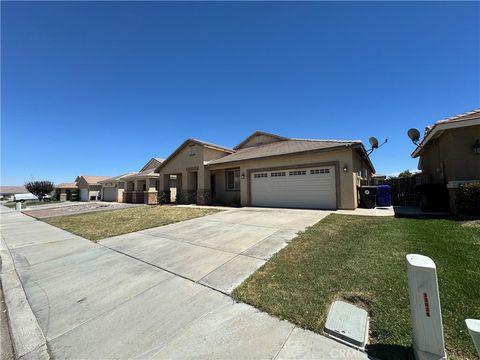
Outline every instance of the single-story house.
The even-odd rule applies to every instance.
[[[77,185],[79,190],[79,201],[94,201],[100,199],[100,193],[103,186],[98,182],[110,178],[110,176],[94,176],[80,175],[74,180]]]
[[[108,202],[123,202],[123,198],[125,182],[124,183],[123,178],[130,175],[135,174],[135,172],[131,172],[99,181],[102,187],[101,190],[101,200]]]
[[[455,193],[459,185],[465,183],[480,182],[480,108],[476,110],[441,120],[426,128],[423,140],[410,156],[414,158],[419,158],[418,168],[422,171],[420,180],[424,184],[444,184],[448,189],[450,206],[453,211],[455,207]]]
[[[130,172],[119,176],[106,179],[99,182],[102,186],[101,197],[103,201],[107,201],[131,203],[158,204],[158,198],[159,174],[153,171],[162,163],[163,159],[157,158],[152,158],[137,172]],[[171,178],[172,185],[175,186],[175,178]]]
[[[179,202],[188,203],[207,204],[214,203],[250,206],[327,209],[355,209],[359,203],[357,187],[362,180],[368,180],[375,170],[361,141],[293,139],[260,131],[256,131],[233,149],[194,139],[188,139],[156,169],[160,176],[160,188],[164,193],[169,191],[168,177],[174,173],[178,178],[177,194]]]
[[[77,184],[74,182],[70,183],[61,183],[55,186],[55,192],[56,196],[59,201],[64,201],[71,200],[71,198],[72,192],[78,189]]]

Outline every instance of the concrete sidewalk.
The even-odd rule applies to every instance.
[[[38,347],[22,346],[33,334],[18,330],[28,309],[16,309],[14,305],[24,291],[34,315],[42,333],[34,335],[39,342],[44,335],[50,355],[54,358],[83,358],[96,359],[131,358],[186,359],[190,358],[243,359],[330,359],[367,358],[366,355],[317,334],[300,329],[288,322],[276,319],[246,304],[236,303],[228,296],[196,282],[160,269],[155,266],[94,243],[16,212],[2,212],[1,238],[6,242],[2,247],[2,278],[11,328],[17,358],[38,358]],[[17,284],[8,280],[18,275],[21,283]],[[35,331],[35,324],[30,323],[29,329]]]

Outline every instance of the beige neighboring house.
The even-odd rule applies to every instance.
[[[102,195],[101,197],[103,201],[120,202],[142,204],[158,204],[158,198],[159,174],[153,171],[163,162],[163,159],[157,158],[152,158],[137,172],[131,172],[107,179],[98,182],[102,185]],[[171,181],[172,185],[175,186],[175,177]],[[175,197],[175,190],[173,195]]]
[[[412,154],[413,159],[419,157],[419,163],[418,168],[422,171],[421,178],[423,184],[444,184],[448,188],[450,205],[452,210],[454,210],[456,188],[462,183],[480,182],[480,108],[476,110],[438,121],[433,125],[426,128],[423,140]]]
[[[246,206],[328,209],[355,209],[358,205],[358,186],[362,180],[368,180],[374,171],[365,149],[361,141],[293,139],[258,131],[248,137],[233,149],[189,138],[168,158],[156,170],[160,175],[160,189],[168,193],[169,189],[168,179],[171,174],[177,175],[178,182],[177,193],[180,197],[178,202],[204,204],[235,204]]]
[[[110,178],[110,176],[96,176],[80,175],[75,179],[75,183],[76,183],[79,190],[79,201],[94,201],[100,199],[100,193],[103,186],[98,182]]]
[[[78,188],[76,182],[71,182],[73,183],[61,183],[55,186],[55,190],[54,190],[59,201],[66,201],[71,199],[71,197],[72,191],[76,190]]]

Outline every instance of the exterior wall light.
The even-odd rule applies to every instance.
[[[344,165],[343,170],[344,173],[348,172],[348,166],[346,165]]]
[[[477,139],[473,146],[474,153],[477,155],[480,155],[480,143],[479,139]]]
[[[242,180],[245,179],[245,174],[243,173],[242,172],[241,177]]]

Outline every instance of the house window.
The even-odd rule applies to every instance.
[[[194,156],[195,154],[195,145],[191,145],[189,146],[190,152],[190,156]]]
[[[273,172],[269,175],[272,177],[277,177],[286,176],[286,173],[284,172]]]
[[[240,170],[238,169],[234,169],[230,170],[226,170],[226,190],[229,191],[235,191],[240,190]]]
[[[255,175],[254,173],[254,178],[264,178],[268,177],[268,173],[256,173]]]
[[[330,173],[330,169],[326,168],[324,169],[316,169],[310,170],[310,174],[314,175],[315,174],[326,174]]]
[[[289,176],[295,176],[302,175],[306,175],[306,170],[301,170],[297,171],[291,171],[289,172]]]

